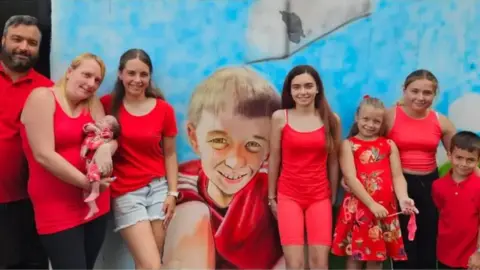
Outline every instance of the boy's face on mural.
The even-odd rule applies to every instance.
[[[191,124],[187,124],[187,130],[190,141],[196,153],[200,156],[203,170],[211,182],[220,190],[225,194],[230,195],[234,194],[244,187],[252,178],[260,168],[267,157],[269,150],[269,137],[271,121],[270,117],[264,117],[248,118],[228,110],[217,114],[204,110],[196,128]]]
[[[150,70],[148,66],[143,62],[139,59],[131,59],[126,62],[124,69],[119,72],[119,78],[122,82],[125,89],[125,94],[128,95],[137,97],[138,96],[145,95],[145,91],[148,86],[150,82]]]
[[[405,105],[416,111],[422,111],[428,109],[432,105],[435,94],[435,88],[434,84],[430,80],[424,79],[419,79],[412,82],[405,88],[404,93],[404,99]]]
[[[311,75],[307,73],[303,73],[293,78],[291,84],[291,91],[292,97],[296,105],[304,107],[308,106],[314,103],[315,97],[317,93],[317,88],[314,79]]]
[[[466,150],[455,147],[452,152],[448,155],[451,163],[453,172],[459,176],[465,177],[471,174],[479,163],[479,153],[476,151],[470,152]]]

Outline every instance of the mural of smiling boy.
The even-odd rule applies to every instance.
[[[267,204],[268,182],[266,170],[266,164],[269,152],[269,136],[271,124],[271,114],[281,106],[280,97],[271,84],[253,70],[245,67],[227,67],[216,71],[196,88],[190,100],[186,128],[190,144],[200,160],[190,161],[180,165],[179,189],[181,193],[176,211],[176,215],[169,226],[164,251],[163,262],[167,268],[238,269],[271,269],[283,264],[283,255],[279,239],[276,222]]]

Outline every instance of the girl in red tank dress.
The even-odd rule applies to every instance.
[[[384,104],[378,99],[365,96],[356,112],[356,119],[349,138],[342,143],[340,158],[340,165],[346,181],[352,192],[345,195],[337,219],[332,248],[332,253],[338,256],[349,256],[346,269],[360,269],[365,261],[367,269],[381,269],[382,263],[389,257],[395,260],[407,260],[398,219],[398,214],[411,214],[418,211],[415,207],[413,201],[408,197],[406,182],[403,176],[397,148],[392,141],[380,136],[383,132]],[[397,197],[400,203],[401,212],[397,210]]]

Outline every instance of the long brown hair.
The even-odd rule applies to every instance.
[[[138,59],[149,67],[150,76],[154,75],[153,74],[153,67],[151,59],[145,51],[141,49],[128,49],[120,58],[118,70],[121,73],[124,69],[126,64],[129,60]],[[118,112],[121,105],[125,96],[125,89],[122,81],[117,77],[114,88],[111,94],[112,95],[111,114],[118,118]],[[164,96],[160,89],[155,87],[152,80],[150,78],[150,82],[146,89],[145,94],[146,97],[157,98],[164,100]]]
[[[336,132],[339,124],[325,96],[323,84],[319,74],[312,66],[306,65],[300,65],[293,68],[287,75],[283,84],[282,97],[282,109],[290,109],[295,108],[295,103],[291,91],[291,84],[293,79],[297,76],[306,73],[312,76],[316,84],[318,92],[316,96],[315,95],[314,105],[318,112],[323,122],[327,139],[327,148],[329,153],[331,153],[338,150],[341,139],[336,137]]]

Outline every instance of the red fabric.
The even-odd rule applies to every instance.
[[[432,111],[423,119],[416,119],[412,118],[405,113],[401,106],[397,106],[396,111],[395,120],[392,128],[387,137],[394,141],[399,149],[402,168],[420,172],[431,172],[435,170],[437,166],[436,159],[436,154],[438,146],[442,137],[442,130],[436,112]]]
[[[281,157],[282,162],[280,175],[278,181],[278,192],[289,198],[296,199],[301,199],[307,202],[330,199],[331,194],[330,185],[327,172],[327,160],[328,154],[326,146],[326,136],[324,127],[318,129],[310,132],[298,132],[291,127],[288,122],[288,114],[286,113],[287,122],[282,131],[281,149],[282,149]]]
[[[20,136],[20,115],[27,97],[33,89],[44,86],[49,87],[53,85],[52,81],[32,69],[24,77],[13,83],[11,79],[5,72],[3,66],[0,61],[0,159],[0,170],[1,174],[0,181],[0,203],[4,203],[16,201],[27,198],[27,180],[28,176],[27,171],[28,170],[24,154],[22,148],[22,144]]]
[[[340,208],[335,230],[332,248],[332,253],[339,256],[353,256],[354,260],[369,261],[384,261],[389,257],[395,260],[406,260],[407,258],[402,238],[398,215],[394,215],[378,220],[368,208],[351,193],[347,193]],[[394,192],[389,156],[391,149],[387,139],[381,137],[373,141],[364,141],[354,137],[350,139],[358,178],[362,183],[366,190],[374,200],[386,208],[389,214],[397,213],[396,198]]]
[[[49,234],[58,232],[75,227],[91,220],[83,220],[89,211],[89,207],[84,201],[84,191],[59,179],[46,170],[34,159],[33,154],[29,146],[24,127],[21,130],[23,145],[28,162],[30,176],[28,182],[28,192],[32,201],[34,209],[36,226],[39,234]],[[78,169],[86,174],[84,161],[79,154],[84,136],[83,131],[83,125],[93,120],[90,114],[83,114],[76,118],[72,118],[65,114],[59,104],[55,101],[54,125],[55,147],[56,152]],[[110,211],[110,195],[108,190],[101,193],[96,201],[100,211],[92,218],[95,218]]]
[[[179,188],[180,194],[178,205],[190,201],[199,201],[204,202],[209,206],[211,213],[211,221],[216,251],[216,269],[272,269],[283,255],[278,233],[277,224],[270,210],[266,199],[268,195],[268,178],[266,173],[258,172],[245,187],[236,194],[227,209],[219,209],[207,193],[208,180],[201,168],[200,161],[191,161],[180,166],[180,173],[198,176],[197,191]]]
[[[409,221],[407,225],[408,233],[408,239],[409,241],[413,241],[415,237],[416,230],[417,230],[416,220],[416,216],[417,215],[414,214],[410,215]]]
[[[97,165],[93,162],[86,166],[87,170],[87,177],[90,182],[100,181],[101,177],[101,173]]]
[[[439,211],[438,233],[437,240],[437,257],[442,263],[451,267],[467,267],[469,257],[477,250],[477,239],[480,223],[479,219],[480,207],[480,178],[473,173],[467,179],[457,184],[452,178],[450,172],[448,174],[434,182],[432,188],[432,198]]]
[[[117,177],[111,185],[112,196],[117,197],[126,193],[137,190],[149,184],[155,178],[166,176],[165,159],[161,145],[162,137],[173,137],[177,135],[177,129],[174,111],[171,105],[161,99],[157,99],[157,104],[151,112],[143,116],[135,116],[128,113],[123,105],[120,106],[118,118],[121,129],[120,135],[118,139],[118,149],[114,157],[114,166],[113,175]],[[111,115],[111,107],[112,97],[108,95],[101,98],[101,101],[107,113]]]

